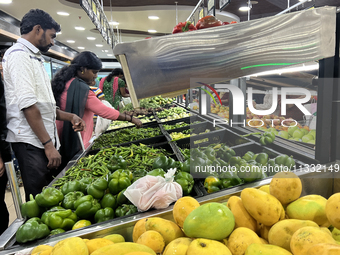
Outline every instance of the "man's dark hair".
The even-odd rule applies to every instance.
[[[49,14],[42,10],[38,9],[32,9],[27,13],[26,13],[22,20],[20,24],[20,31],[21,35],[26,34],[27,34],[32,31],[34,26],[39,25],[41,26],[44,31],[48,29],[55,29],[57,33],[58,32],[62,31],[61,30],[60,26]]]

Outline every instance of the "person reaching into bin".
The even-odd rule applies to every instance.
[[[93,116],[96,114],[106,119],[128,121],[133,123],[138,127],[142,127],[142,122],[138,119],[120,112],[112,108],[105,106],[96,96],[90,88],[90,86],[97,77],[98,73],[102,67],[101,61],[93,52],[85,51],[79,54],[71,61],[71,65],[63,67],[55,76],[52,81],[52,87],[56,102],[60,109],[76,114],[82,117],[86,124],[86,130],[81,133],[85,148],[89,146],[89,142],[91,138],[93,130]],[[61,153],[63,157],[63,162],[68,162],[81,148],[77,135],[72,132],[71,125],[66,122],[61,122],[57,122],[58,133],[61,138]]]

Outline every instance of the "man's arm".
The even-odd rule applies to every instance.
[[[73,124],[73,128],[75,132],[80,131],[84,131],[86,127],[86,125],[84,121],[78,116],[74,114],[63,111],[59,109],[56,110],[57,120],[65,121],[69,121]]]
[[[28,123],[32,129],[35,134],[44,146],[46,157],[47,157],[49,162],[48,163],[47,167],[50,168],[57,168],[61,163],[61,156],[54,146],[52,141],[50,141],[51,139],[44,125],[41,115],[40,111],[36,105],[35,104],[31,106],[23,109],[23,112]]]

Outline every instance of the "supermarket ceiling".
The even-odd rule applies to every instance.
[[[121,33],[120,41],[125,42],[144,39],[146,37],[160,36],[171,33],[173,28],[176,24],[176,1],[178,22],[185,21],[192,11],[198,0],[147,0],[143,1],[137,0],[103,0],[104,10],[109,21],[114,21],[119,22],[118,28]],[[58,41],[78,51],[89,50],[95,52],[100,58],[105,59],[113,58],[112,49],[104,41],[87,15],[81,7],[78,0],[13,0],[11,4],[0,4],[0,10],[10,15],[19,21],[27,11],[33,8],[39,8],[48,12],[62,26],[62,33],[56,37]],[[253,2],[250,14],[250,19],[256,19],[274,15],[287,8],[287,1],[283,0],[258,0]],[[235,20],[244,21],[248,19],[248,12],[240,12],[239,7],[247,5],[247,0],[231,0],[229,5],[221,12],[219,11],[218,0],[216,0],[217,5],[216,16],[223,21],[230,21]],[[302,5],[297,9],[301,10],[313,6],[317,7],[326,5],[335,6],[340,6],[340,0],[313,0]],[[56,12],[66,12],[70,16],[60,16]],[[148,16],[159,16],[158,20],[149,19]],[[290,0],[290,6],[298,2],[298,0]],[[83,27],[85,30],[76,30],[75,27]],[[156,30],[156,33],[149,33],[148,30]],[[91,37],[92,41],[86,38]]]

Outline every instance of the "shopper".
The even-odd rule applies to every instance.
[[[52,92],[50,80],[43,64],[44,60],[41,52],[47,52],[54,43],[55,34],[60,31],[60,27],[52,18],[48,13],[38,9],[31,9],[23,18],[20,25],[21,38],[18,39],[16,44],[6,51],[3,61],[3,67],[7,116],[7,122],[8,132],[6,141],[12,143],[12,147],[19,164],[27,202],[30,194],[36,195],[41,192],[42,188],[50,183],[56,174],[55,170],[61,164],[61,157],[58,151],[59,145],[59,139],[57,135],[55,120],[57,119],[71,122],[75,131],[80,131],[84,129],[85,125],[84,121],[74,114],[64,112],[56,108],[56,104]]]
[[[86,123],[86,130],[81,133],[84,145],[88,147],[92,135],[93,127],[93,116],[96,114],[104,118],[114,120],[124,120],[132,122],[138,127],[143,126],[140,120],[128,115],[123,114],[116,110],[106,106],[98,99],[93,91],[89,87],[93,82],[102,66],[101,60],[93,53],[88,51],[84,51],[76,56],[71,62],[71,66],[65,66],[57,73],[52,81],[52,88],[58,106],[63,110],[74,113],[82,117]],[[57,121],[58,133],[61,138],[61,150],[62,156],[74,156],[80,149],[78,138],[71,130],[71,126],[67,123]]]
[[[126,92],[125,87],[126,89],[126,84],[122,78],[124,77],[123,70],[120,68],[115,68],[117,69],[113,69],[111,73],[106,77],[101,80],[99,87],[103,92],[105,96],[105,100],[109,102],[115,109],[119,109],[119,104],[123,96],[124,97],[130,97],[130,95]]]

